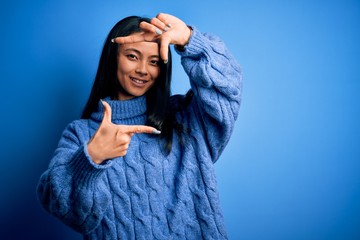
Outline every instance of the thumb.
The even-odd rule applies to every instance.
[[[105,122],[111,123],[112,114],[112,110],[110,106],[106,101],[100,100],[104,108],[104,114],[102,122],[106,121]]]

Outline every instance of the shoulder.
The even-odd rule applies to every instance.
[[[66,137],[71,137],[76,136],[77,138],[80,137],[88,132],[89,126],[89,120],[87,119],[78,119],[69,123],[65,128],[63,132],[63,136]]]
[[[80,129],[88,128],[88,121],[90,120],[86,119],[79,119],[75,120],[71,122],[67,125],[67,128],[75,129],[79,128]]]

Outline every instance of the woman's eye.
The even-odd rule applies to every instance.
[[[128,54],[127,57],[128,58],[131,60],[135,60],[138,58],[133,54]]]
[[[157,65],[159,65],[159,61],[157,60],[152,60],[150,61],[151,65],[159,66]]]

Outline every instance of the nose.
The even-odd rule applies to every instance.
[[[143,75],[143,76],[148,74],[147,70],[146,63],[145,61],[139,61],[137,65],[137,67],[135,71],[138,74]]]

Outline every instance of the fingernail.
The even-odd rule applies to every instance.
[[[170,28],[169,27],[165,27],[164,30],[166,33]]]
[[[168,62],[167,58],[166,60],[163,61],[165,65],[166,64],[168,63]]]
[[[161,30],[157,28],[155,32],[158,36],[159,35],[163,33],[162,32]]]
[[[112,41],[110,42],[115,43],[115,39],[114,38],[110,40]]]
[[[167,25],[170,29],[172,25],[169,23]]]
[[[152,133],[155,134],[159,135],[160,133],[161,135],[161,131],[160,131],[156,129],[154,129]]]

